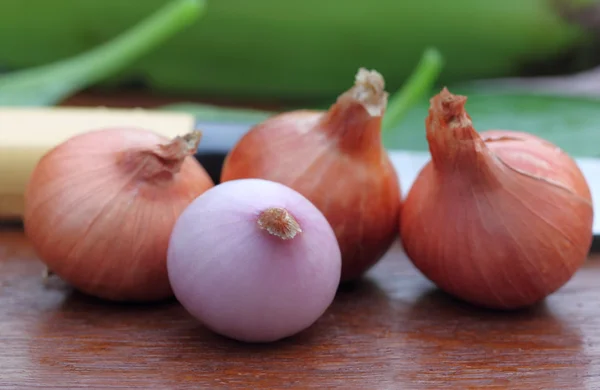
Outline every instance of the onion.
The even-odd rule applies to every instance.
[[[495,309],[515,309],[531,305],[543,299],[564,285],[584,263],[592,242],[593,209],[590,190],[582,173],[573,159],[554,145],[538,137],[519,131],[495,130],[477,134],[465,109],[466,97],[453,95],[446,88],[432,99],[426,123],[428,141],[432,159],[419,174],[408,194],[401,217],[401,239],[407,255],[421,272],[443,290],[473,304]]]
[[[169,238],[176,219],[186,206],[214,184],[204,169],[191,155],[195,152],[201,137],[200,131],[169,141],[152,132],[139,129],[107,129],[88,132],[72,137],[51,150],[40,159],[31,176],[25,194],[24,226],[26,234],[43,262],[57,275],[80,291],[101,298],[120,301],[151,301],[172,297],[166,266],[166,257]]]
[[[241,138],[228,155],[224,163],[221,178],[222,182],[245,178],[260,178],[284,184],[304,195],[323,213],[334,230],[342,253],[342,281],[356,280],[381,259],[397,237],[399,211],[401,207],[400,186],[397,174],[382,143],[381,134],[381,121],[387,105],[388,94],[384,89],[384,79],[378,72],[360,69],[356,76],[355,85],[340,96],[328,111],[292,111],[274,116],[257,125]]]
[[[297,192],[281,184],[259,179],[242,179],[220,184],[200,196],[182,213],[174,227],[168,251],[168,271],[171,284],[177,298],[187,311],[214,332],[233,339],[248,342],[270,342],[291,336],[311,326],[326,310],[333,300],[339,283],[341,271],[341,254],[333,231],[325,218],[314,205]]]

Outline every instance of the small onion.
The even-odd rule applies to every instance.
[[[321,212],[301,194],[281,184],[261,179],[241,179],[223,183],[209,190],[195,200],[180,216],[174,227],[169,245],[167,265],[170,281],[176,297],[189,313],[214,332],[233,339],[248,342],[271,342],[294,335],[311,326],[327,309],[335,297],[341,274],[341,254],[334,232]]]

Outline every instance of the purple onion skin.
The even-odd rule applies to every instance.
[[[244,342],[271,342],[295,335],[311,326],[322,316],[334,299],[341,277],[341,253],[333,230],[321,212],[301,194],[282,184],[260,179],[242,179],[222,183],[207,191],[190,204],[178,219],[173,230],[168,251],[167,267],[171,285],[175,295],[184,308],[213,332]],[[260,228],[257,223],[260,213],[271,207],[285,208],[296,220],[302,230],[293,238],[285,240]]]

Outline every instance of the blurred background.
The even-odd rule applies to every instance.
[[[198,18],[158,42],[142,55],[123,61],[100,78],[68,94],[66,103],[128,105],[133,98],[136,105],[153,105],[176,101],[205,101],[220,104],[268,107],[287,105],[320,105],[330,102],[349,85],[359,67],[375,68],[385,76],[388,91],[400,89],[416,67],[425,49],[431,47],[437,49],[445,61],[436,85],[457,84],[475,80],[518,77],[569,75],[592,69],[598,64],[598,41],[600,26],[600,7],[595,0],[369,0],[312,0],[292,1],[270,0],[208,0]],[[41,66],[70,58],[105,44],[171,3],[167,0],[3,0],[0,4],[0,70],[3,77],[20,70]]]

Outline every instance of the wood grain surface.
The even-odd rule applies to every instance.
[[[56,279],[43,280],[43,267],[18,227],[0,227],[0,389],[238,389],[362,389],[369,390],[514,389],[559,390],[600,389],[600,258],[590,260],[565,287],[534,308],[512,313],[503,313],[481,310],[455,300],[440,292],[414,269],[397,246],[360,283],[341,289],[331,307],[313,327],[295,337],[270,345],[246,345],[212,334],[189,316],[176,301],[155,305],[123,305],[107,303],[78,293]],[[100,93],[80,93],[63,104],[79,106],[153,107],[186,99],[155,96],[144,93]]]
[[[497,389],[600,389],[600,259],[591,259],[565,287],[534,308],[512,313],[503,313],[481,310],[450,298],[437,290],[412,267],[397,246],[360,283],[340,290],[332,306],[312,328],[292,338],[270,345],[247,345],[214,335],[195,321],[174,301],[156,305],[126,305],[110,304],[77,293],[56,279],[42,280],[42,267],[20,229],[3,227],[0,232],[0,389],[70,389],[81,388],[114,389],[136,388],[145,389]]]

